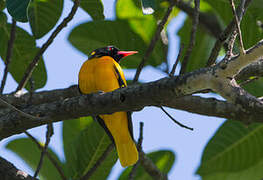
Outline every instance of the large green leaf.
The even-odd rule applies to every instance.
[[[22,29],[18,27],[16,27],[16,36],[15,41],[13,47],[11,62],[9,67],[9,71],[16,82],[20,82],[25,72],[27,67],[30,63],[36,54],[39,49],[36,46],[35,39],[25,31]],[[47,79],[47,75],[44,63],[42,56],[41,59],[37,67],[34,71],[32,75],[32,79],[34,82],[34,89],[38,89],[42,87],[46,84]],[[6,56],[7,47],[7,43],[9,39],[11,26],[10,24],[7,24],[7,26],[0,27],[0,55],[3,60],[5,60]],[[28,85],[27,84],[26,89],[30,89]]]
[[[131,29],[127,21],[121,20],[115,21],[98,21],[85,23],[80,25],[73,29],[68,38],[71,44],[78,49],[84,53],[88,55],[93,50],[97,48],[106,46],[113,45],[123,50],[136,50],[140,52],[135,55],[127,57],[128,58],[122,61],[122,65],[128,68],[136,68],[141,60],[147,47],[146,43]],[[156,48],[152,54],[147,62],[152,66],[156,66],[162,63],[165,58],[165,54],[162,49]]]
[[[159,150],[161,151],[157,151],[149,153],[147,155],[154,163],[162,173],[167,174],[168,174],[174,163],[175,157],[174,153],[172,151],[164,150]],[[139,180],[152,180],[152,178],[144,169],[140,164],[136,172],[136,175],[134,179]],[[119,178],[119,180],[124,180],[128,179],[129,175],[131,171],[132,167],[127,167],[122,173]]]
[[[216,40],[212,37],[199,26],[198,27],[196,34],[195,45],[190,56],[187,66],[187,70],[188,72],[205,66],[207,60],[212,49],[215,41]],[[185,47],[189,44],[190,37],[190,33],[192,28],[192,24],[189,18],[187,18],[184,23],[184,25],[177,34],[180,36],[181,42],[185,44]],[[188,48],[184,48],[183,53],[184,55],[187,49]],[[183,60],[183,58],[180,59]]]
[[[199,174],[206,180],[223,179],[240,180],[244,180],[248,179],[253,180],[257,180],[263,177],[263,171],[258,169],[262,169],[263,161],[262,149],[263,149],[263,124],[253,124],[247,127],[244,126],[241,122],[228,120],[222,125],[212,139],[211,139],[206,147],[202,157],[202,162],[197,172]]]
[[[46,1],[40,0],[35,0],[30,3],[28,10],[28,16],[33,35],[37,39],[41,38],[42,37],[47,33],[54,27],[61,15],[63,7],[63,0],[44,0]]]
[[[21,158],[34,170],[36,170],[38,164],[40,159],[41,152],[37,146],[31,139],[27,138],[19,138],[21,139],[16,139],[11,141],[7,144],[6,148],[12,151],[18,155]],[[41,167],[39,175],[41,180],[51,180],[60,179],[60,176],[56,169],[49,159],[45,156],[44,157],[42,167]],[[58,162],[61,167],[63,167],[63,165],[58,158],[58,156],[49,148],[48,147],[48,151],[54,159]]]
[[[76,119],[63,122],[63,138],[64,150],[66,159],[67,171],[67,176],[74,179],[78,179],[90,170],[94,165],[98,159],[102,154],[110,143],[112,143],[108,136],[105,132],[103,128],[98,123],[93,121],[91,117],[84,118]],[[116,151],[112,151],[94,173],[90,178],[95,180],[100,179],[106,179],[110,172],[113,166],[117,160],[117,156]]]
[[[27,12],[28,6],[30,2],[30,0],[6,0],[6,6],[9,13],[15,20],[23,22],[27,22],[28,21]]]
[[[80,3],[80,7],[84,10],[91,16],[93,20],[103,20],[105,18],[104,15],[104,11],[103,4],[101,0],[81,0]]]

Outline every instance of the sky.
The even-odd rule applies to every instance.
[[[146,107],[141,111],[133,113],[134,137],[138,140],[139,128],[139,122],[144,122],[143,149],[146,153],[158,150],[166,149],[174,152],[176,156],[175,162],[168,176],[171,179],[197,180],[201,179],[195,172],[200,163],[202,153],[206,144],[215,132],[218,127],[225,121],[222,118],[208,117],[169,108],[165,108],[174,118],[184,124],[194,128],[194,131],[189,131],[178,126],[169,119],[159,108],[153,107]],[[88,14],[79,8],[74,18],[69,24],[56,38],[52,44],[47,50],[44,55],[45,63],[48,75],[48,78],[46,86],[38,91],[49,90],[62,88],[66,88],[77,83],[78,79],[78,72],[82,64],[87,58],[84,54],[76,50],[67,40],[68,35],[73,28],[80,24],[91,20]],[[180,41],[176,34],[183,22],[186,14],[180,13],[177,18],[172,20],[168,27],[169,46],[168,59],[169,64],[173,64],[178,53],[178,48]],[[10,140],[26,136],[22,134],[15,135],[0,142],[0,148],[1,156],[7,159],[11,162],[18,168],[33,175],[34,171],[29,167],[17,156],[12,152],[8,151],[4,147]],[[54,134],[51,140],[50,147],[58,154],[60,159],[64,160],[63,149],[63,145],[61,140],[62,136],[62,122],[54,123]],[[148,82],[156,80],[166,76],[164,73],[152,67],[148,66],[143,69],[139,80],[142,82]],[[115,18],[114,9],[114,0],[103,0],[104,6],[104,13],[107,19],[113,20]],[[28,131],[41,142],[45,142],[45,137],[46,127],[42,126]],[[118,161],[113,168],[108,180],[115,180],[123,169]],[[18,84],[12,79],[11,75],[8,75],[7,84],[5,88],[5,93],[14,91]],[[59,24],[71,9],[72,4],[69,0],[65,0],[63,14]],[[136,70],[123,70],[127,79],[132,79]],[[37,41],[38,46],[42,45],[50,35],[49,33]],[[18,23],[19,26],[30,32],[28,24]],[[0,60],[0,77],[2,77],[4,65]],[[211,95],[201,95],[205,97],[211,97]]]

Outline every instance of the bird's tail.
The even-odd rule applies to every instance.
[[[110,115],[100,115],[98,119],[100,123],[104,128],[114,142],[115,143],[120,162],[123,167],[130,166],[134,164],[138,161],[138,153],[134,140],[133,140],[131,127],[132,125],[130,121],[127,117],[127,113],[125,112],[117,112]]]
[[[130,137],[126,142],[118,142],[117,138],[116,140],[115,138],[115,142],[117,150],[118,156],[119,156],[120,162],[123,167],[130,166],[134,164],[138,161],[138,152],[136,146],[134,142]]]

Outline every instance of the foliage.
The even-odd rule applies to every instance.
[[[156,30],[158,23],[162,18],[169,4],[167,1],[157,0],[118,0],[115,7],[116,20],[104,20],[105,17],[103,13],[104,7],[101,0],[82,0],[80,6],[93,20],[74,26],[69,35],[68,40],[74,48],[87,55],[96,48],[113,44],[121,49],[130,50],[138,50],[139,54],[131,57],[121,65],[127,68],[132,69],[137,67],[143,57]],[[207,145],[203,154],[202,161],[197,172],[204,179],[232,179],[260,179],[263,175],[261,169],[263,162],[263,157],[261,151],[263,147],[263,125],[253,124],[247,127],[235,121],[228,120],[221,127]],[[5,63],[8,41],[10,37],[11,24],[7,22],[7,14],[17,21],[29,23],[32,34],[17,26],[12,58],[9,68],[10,73],[15,81],[19,83],[27,67],[39,50],[35,41],[42,38],[53,29],[61,18],[64,0],[0,0],[0,57]],[[68,179],[78,179],[90,170],[111,142],[102,128],[90,116],[63,122],[63,138],[65,161],[60,160],[51,148],[47,150],[59,163],[65,172]],[[258,21],[263,21],[262,0],[254,0],[251,4],[242,20],[241,27],[244,43],[247,49],[263,37],[263,31],[258,25]],[[204,67],[216,39],[209,34],[203,26],[199,26],[197,31],[195,45],[186,71],[190,71]],[[32,169],[36,168],[40,155],[40,150],[26,137],[8,142],[7,148],[21,157]],[[201,12],[207,14],[213,14],[219,21],[220,26],[224,29],[233,18],[231,8],[227,0],[206,0],[201,3]],[[147,154],[162,172],[169,173],[174,163],[175,155],[170,151],[161,150]],[[147,63],[156,68],[164,63],[167,67],[167,54],[168,44],[160,37]],[[113,150],[94,173],[90,179],[106,179],[117,160],[116,150]],[[43,88],[47,80],[45,60],[42,56],[40,61],[32,76],[35,89]],[[59,175],[51,162],[46,157],[40,172],[40,179],[58,179]],[[188,45],[192,24],[188,16],[177,34],[182,42]],[[247,85],[247,90],[254,95],[263,96],[262,79]],[[150,179],[148,173],[139,165],[135,179]],[[166,26],[181,10],[174,8],[164,29],[164,36],[167,32]],[[118,179],[126,179],[131,170],[131,166],[123,171]],[[26,85],[27,90],[31,89]]]

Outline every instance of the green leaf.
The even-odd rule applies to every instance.
[[[141,0],[142,6],[142,10],[145,15],[146,15],[154,13],[154,9],[156,8],[155,4],[155,0]]]
[[[112,143],[108,136],[98,122],[94,122],[91,117],[86,117],[84,118],[76,119],[63,122],[63,137],[64,151],[65,153],[68,177],[70,177],[74,179],[78,179],[90,170],[108,146],[108,145]],[[117,160],[117,156],[116,151],[112,151],[102,163],[90,178],[95,180],[100,179],[106,179],[110,173],[111,169]]]
[[[6,26],[7,22],[7,17],[5,13],[4,12],[0,12],[0,28],[4,28]]]
[[[28,20],[27,13],[27,9],[30,2],[30,0],[6,0],[6,6],[9,13],[16,21],[25,22],[29,21]]]
[[[42,37],[46,34],[54,27],[61,15],[63,8],[63,0],[35,0],[30,3],[28,10],[28,15],[29,21],[32,31],[33,34],[36,39],[38,39]]]
[[[107,46],[109,45],[113,45],[123,50],[136,50],[140,52],[135,55],[127,57],[121,64],[128,68],[136,68],[141,60],[147,47],[147,44],[143,41],[141,37],[136,34],[130,27],[127,21],[121,20],[115,21],[98,21],[85,23],[80,25],[73,29],[68,38],[71,44],[79,50],[88,55],[95,49],[101,47]],[[165,54],[162,48],[157,48],[157,46],[150,57],[147,63],[153,66],[156,66],[162,63],[165,58]]]
[[[20,82],[25,72],[28,65],[29,65],[39,49],[39,48],[36,47],[35,39],[25,31],[22,29],[18,27],[16,27],[16,36],[13,47],[12,56],[9,68],[9,71],[16,82]],[[46,83],[47,79],[47,75],[44,63],[42,56],[41,59],[37,66],[32,75],[32,79],[34,82],[34,89],[38,89],[43,87]],[[6,56],[7,46],[8,39],[9,41],[11,25],[7,23],[7,26],[1,27],[0,28],[0,55],[3,60],[5,60]],[[25,88],[29,91],[30,87],[28,84]]]
[[[253,95],[257,97],[263,96],[263,78],[258,78],[260,79],[254,80],[254,81],[249,83],[244,86],[245,91],[246,90]]]
[[[242,21],[241,22],[241,27],[242,37],[245,48],[246,49],[250,48],[251,47],[261,40],[263,36],[263,32],[261,28],[257,25],[257,21],[263,21],[263,15],[262,8],[259,12],[257,8],[249,8]],[[262,4],[262,2],[261,2],[258,4]]]
[[[6,5],[5,4],[5,0],[0,0],[0,11],[4,10]],[[1,20],[0,22],[1,24]]]
[[[249,7],[246,12],[241,22],[241,29],[243,42],[246,49],[251,47],[261,39],[262,39],[263,35],[262,29],[258,28],[257,22],[258,20],[262,21],[263,19],[263,14],[262,7],[263,9],[262,0],[255,0],[251,2]],[[228,25],[229,22],[233,19],[233,15],[229,1],[223,0],[213,1],[215,0],[204,0],[211,6],[214,11],[218,16],[224,26]],[[236,0],[235,3],[236,8],[238,7],[239,3],[240,2]]]
[[[91,16],[93,20],[103,20],[105,18],[104,14],[104,10],[102,1],[100,0],[81,0],[80,3],[80,7],[85,11]]]
[[[147,155],[153,162],[163,174],[168,174],[173,165],[175,160],[175,156],[173,152],[168,150],[159,150],[161,151],[157,151],[149,153]],[[148,175],[148,174],[140,164],[137,169],[136,172],[135,180],[152,180],[152,177]],[[118,179],[120,180],[124,180],[128,179],[130,173],[132,169],[132,167],[129,167],[125,169],[119,177]]]
[[[141,9],[141,3],[137,0],[118,0],[116,4],[116,15],[118,19],[123,19],[128,20],[130,24],[131,22],[129,21],[133,21],[139,18],[149,22],[154,23],[156,27],[157,26],[157,22],[162,19],[167,10],[168,6],[169,8],[169,3],[161,0],[155,0],[155,11],[153,15],[144,15]],[[173,8],[173,9],[167,21],[166,25],[169,24],[170,20],[176,16],[178,16],[177,15],[179,11],[177,8]],[[144,28],[145,26],[137,26],[137,28]],[[147,33],[149,29],[146,25],[147,29],[148,30],[144,32],[147,34]],[[154,28],[151,32],[152,32],[156,31],[155,30]],[[136,32],[136,28],[134,28],[135,33]],[[150,36],[151,39],[151,33],[149,36]]]
[[[189,59],[189,63],[187,65],[187,72],[204,67],[208,58],[215,41],[215,39],[206,32],[199,26],[198,27],[196,34],[195,45],[193,49]],[[190,37],[190,33],[192,28],[192,24],[189,18],[188,17],[185,21],[183,26],[178,33],[179,37],[180,35],[181,42],[185,44],[185,47],[183,51],[183,55],[185,55],[186,50],[189,43]],[[183,60],[183,58],[180,59]]]
[[[263,171],[258,169],[262,169],[263,161],[262,149],[263,147],[263,124],[253,124],[247,127],[244,126],[241,122],[237,121],[228,120],[222,125],[212,139],[210,140],[205,149],[202,158],[202,162],[197,172],[203,179],[208,180],[220,179],[243,180],[249,179],[252,180],[257,180],[263,177]]]
[[[7,144],[6,148],[12,151],[18,155],[21,158],[35,171],[40,160],[41,152],[37,146],[31,139],[27,138],[20,138],[11,141]],[[45,156],[44,157],[44,158],[42,166],[39,173],[40,179],[47,180],[56,179],[60,179],[60,176],[56,169],[49,159]],[[48,151],[54,159],[58,162],[61,167],[63,167],[63,165],[56,154],[49,148],[48,147]]]

